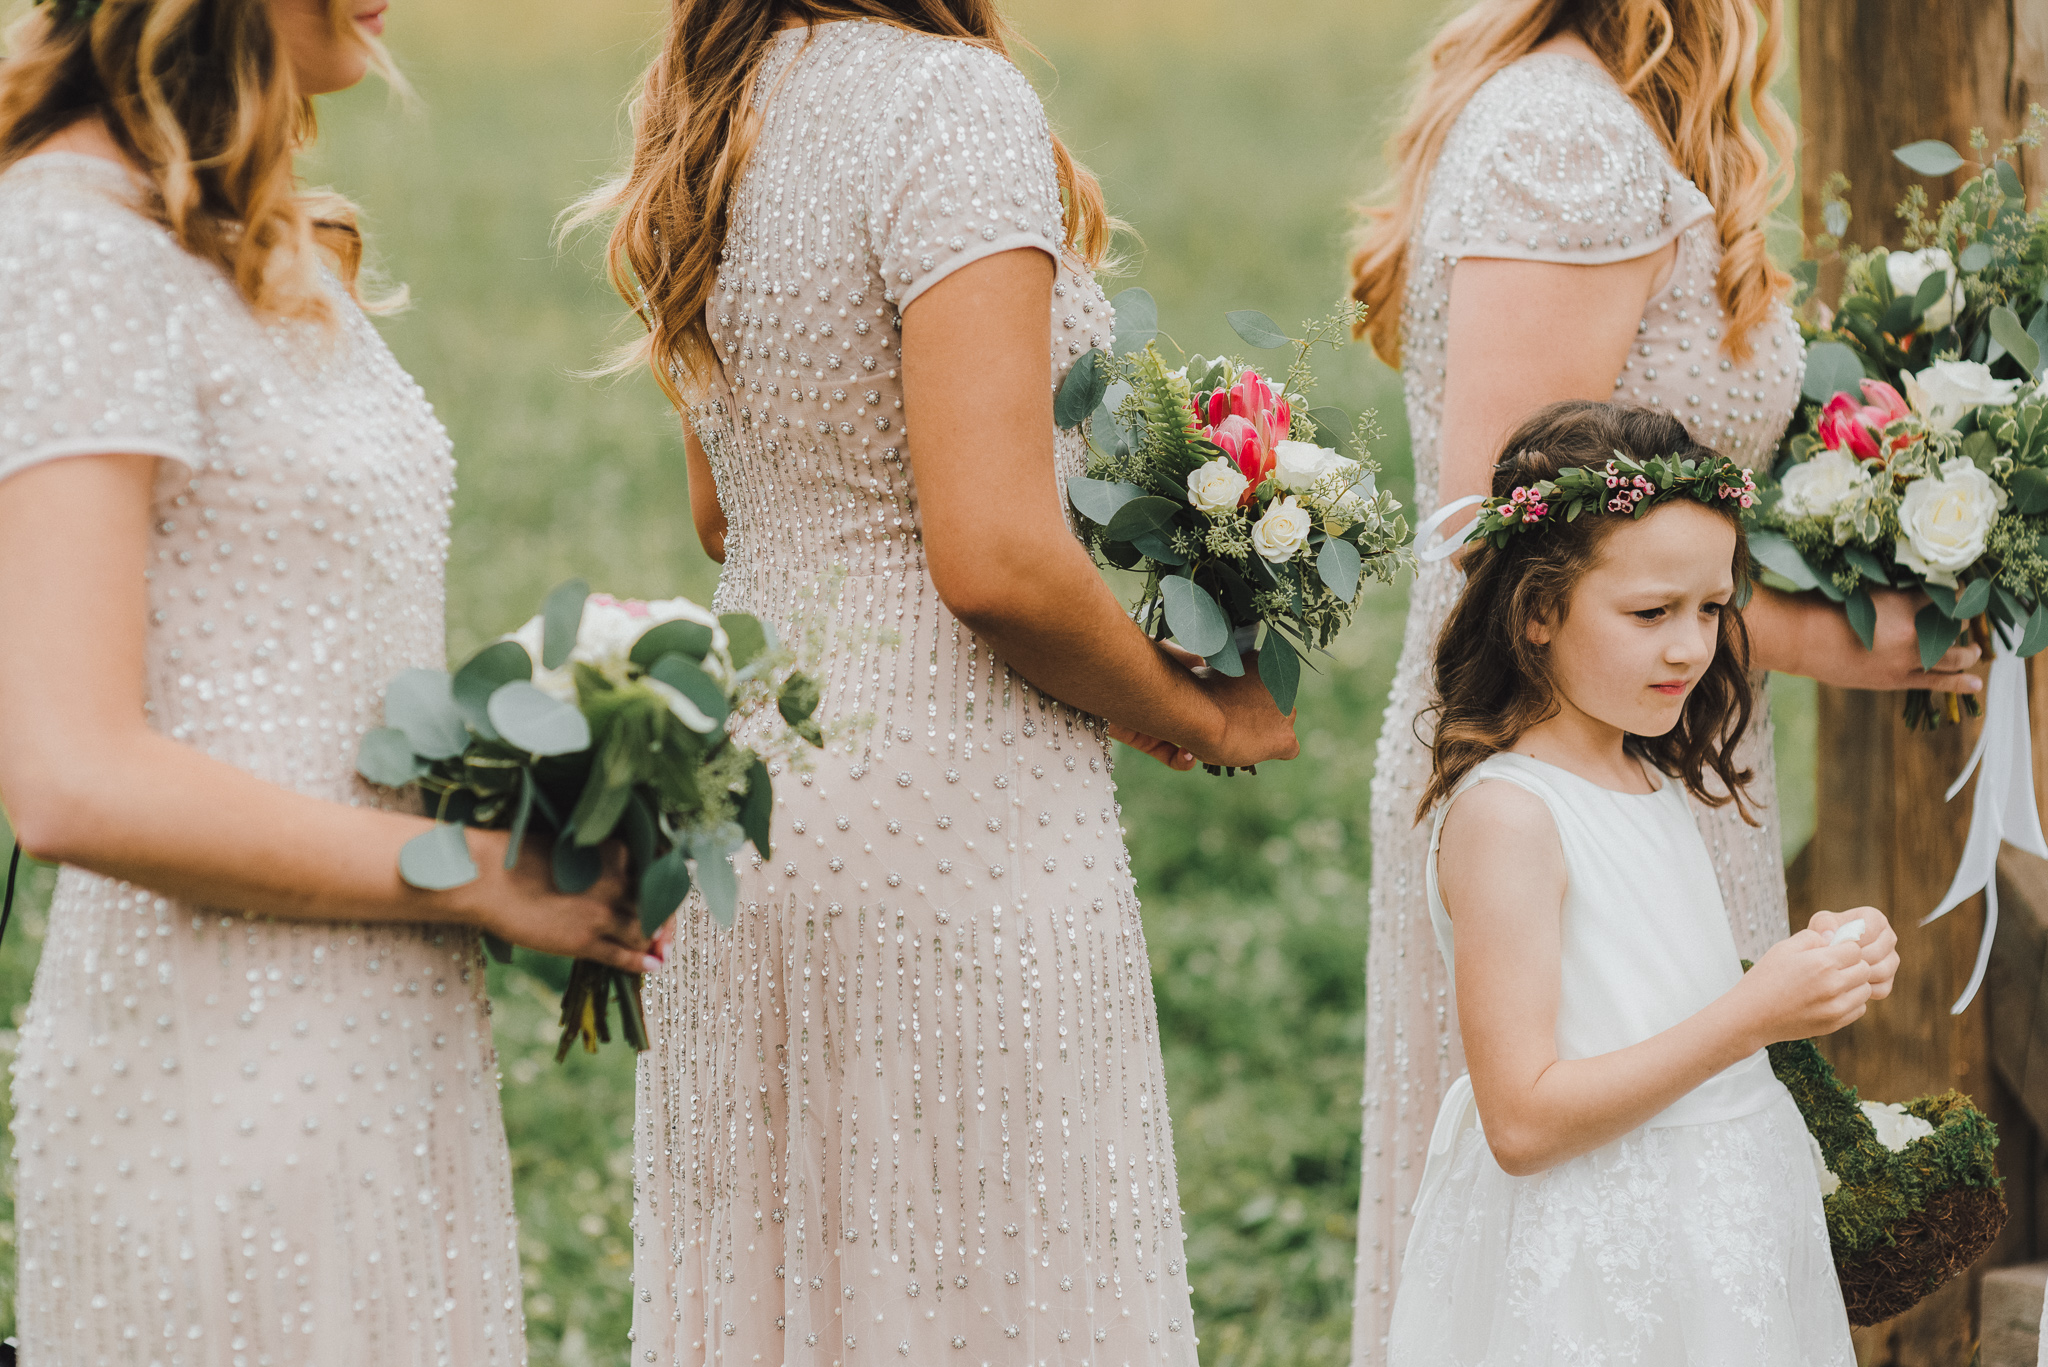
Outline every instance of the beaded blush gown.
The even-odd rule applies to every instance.
[[[1701,440],[1750,467],[1766,463],[1794,409],[1803,370],[1802,344],[1788,309],[1753,331],[1746,359],[1734,360],[1723,347],[1727,322],[1714,287],[1721,254],[1709,200],[1673,166],[1658,136],[1603,69],[1573,56],[1527,55],[1483,83],[1452,126],[1433,172],[1415,240],[1402,319],[1404,392],[1414,458],[1417,508],[1436,507],[1448,305],[1453,267],[1464,255],[1588,265],[1627,260],[1677,242],[1671,278],[1645,308],[1637,343],[1613,386],[1615,400],[1665,407]],[[1373,842],[1360,1208],[1352,1360],[1355,1367],[1379,1367],[1414,1202],[1440,1101],[1464,1068],[1447,973],[1433,942],[1424,879],[1430,829],[1414,818],[1430,769],[1430,753],[1416,731],[1429,698],[1432,647],[1462,582],[1456,567],[1445,561],[1425,566],[1416,581],[1377,753],[1371,816]],[[1739,951],[1752,960],[1788,932],[1767,693],[1759,673],[1755,713],[1739,752],[1762,825],[1747,826],[1733,808],[1693,805]],[[1559,336],[1569,337],[1570,319],[1558,319]]]
[[[18,1331],[23,1367],[444,1367],[524,1363],[525,1349],[510,1170],[477,934],[450,926],[279,921],[173,899],[69,867],[61,871],[13,1071]],[[453,470],[448,439],[424,397],[359,311],[337,292],[338,334],[257,320],[227,277],[136,211],[128,171],[109,160],[46,152],[0,174],[0,482],[45,461],[113,452],[157,457],[149,564],[145,712],[158,732],[291,790],[353,805],[392,802],[354,776],[356,743],[380,719],[383,684],[403,668],[443,666],[443,575]]]
[[[846,728],[806,771],[777,775],[771,859],[742,862],[737,925],[719,930],[694,900],[683,911],[667,967],[645,980],[651,1047],[639,1066],[632,1364],[1117,1366],[1196,1363],[1154,1001],[1102,724],[1035,691],[949,614],[933,588],[920,536],[913,435],[903,428],[899,314],[958,268],[1004,250],[1039,249],[1058,259],[1048,383],[1111,335],[1110,309],[1089,273],[1062,251],[1061,206],[1045,114],[1021,73],[994,52],[880,23],[848,20],[779,35],[755,90],[764,121],[738,194],[707,321],[723,367],[720,387],[693,415],[729,526],[716,606],[759,614],[787,633],[818,610],[817,591],[838,634],[824,668],[824,716]],[[1049,433],[1061,476],[1081,471],[1080,438]]]

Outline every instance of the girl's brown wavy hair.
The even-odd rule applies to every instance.
[[[1598,562],[1604,541],[1623,519],[1590,511],[1575,521],[1554,520],[1508,538],[1503,547],[1480,541],[1465,553],[1466,584],[1437,641],[1434,664],[1435,699],[1423,716],[1434,719],[1431,778],[1417,810],[1418,822],[1449,798],[1467,773],[1490,755],[1508,750],[1531,728],[1559,711],[1545,648],[1529,641],[1529,626],[1541,620],[1563,621],[1578,581]],[[1735,596],[1719,616],[1719,647],[1671,731],[1659,737],[1628,736],[1627,750],[1684,784],[1689,793],[1711,807],[1734,802],[1744,819],[1756,824],[1742,791],[1753,775],[1734,759],[1752,712],[1748,635],[1738,605],[1747,596],[1749,556],[1739,510],[1725,502],[1690,504],[1725,518],[1735,530]],[[1643,461],[1669,455],[1698,460],[1717,453],[1693,440],[1682,422],[1657,409],[1590,401],[1551,404],[1528,419],[1507,440],[1493,473],[1492,493],[1497,498],[1572,466],[1603,466],[1618,453]],[[1706,784],[1709,771],[1718,782],[1718,792]]]
[[[730,205],[759,132],[759,114],[749,97],[771,44],[786,19],[809,25],[852,19],[872,20],[971,44],[1008,57],[1014,33],[993,0],[671,0],[666,30],[632,110],[634,141],[629,170],[574,207],[566,221],[571,226],[616,215],[606,252],[609,279],[648,331],[604,369],[612,373],[647,365],[678,408],[687,404],[686,392],[708,385],[717,363],[704,313],[729,227]],[[1068,245],[1092,265],[1107,254],[1115,224],[1106,210],[1098,183],[1055,136],[1053,143]]]
[[[1750,335],[1788,290],[1791,278],[1768,259],[1763,223],[1791,187],[1795,128],[1770,91],[1783,54],[1783,0],[1481,0],[1443,26],[1431,44],[1404,122],[1387,145],[1385,159],[1391,170],[1383,202],[1365,206],[1350,265],[1354,297],[1370,309],[1361,331],[1388,365],[1401,364],[1400,329],[1412,241],[1419,225],[1430,176],[1452,125],[1474,92],[1491,77],[1555,35],[1574,31],[1589,45],[1665,144],[1675,164],[1711,201],[1723,255],[1716,288],[1730,321],[1723,347],[1734,361],[1748,359]],[[1745,102],[1770,145],[1768,150],[1744,122]]]
[[[315,135],[315,118],[271,19],[270,0],[104,0],[90,17],[78,18],[68,0],[33,9],[7,32],[9,58],[0,65],[0,171],[79,119],[99,114],[116,144],[142,169],[150,190],[141,208],[168,228],[185,250],[224,269],[253,310],[264,316],[333,325],[337,318],[320,273],[324,258],[359,304],[363,245],[356,208],[338,194],[300,190],[292,162]],[[328,0],[335,32],[367,46],[373,68],[396,80],[383,49],[352,23],[348,0]]]

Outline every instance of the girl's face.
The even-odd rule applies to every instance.
[[[359,83],[369,69],[370,53],[363,39],[381,36],[388,0],[269,0],[272,18],[289,57],[301,92],[307,95],[330,94]],[[337,9],[349,17],[337,24]]]
[[[1546,647],[1560,706],[1628,734],[1653,738],[1669,732],[1679,721],[1687,698],[1714,658],[1719,642],[1720,617],[1732,596],[1736,531],[1728,520],[1687,500],[1662,505],[1638,521],[1628,521],[1606,536],[1598,561],[1579,579],[1562,620],[1544,620],[1529,625],[1529,640]]]

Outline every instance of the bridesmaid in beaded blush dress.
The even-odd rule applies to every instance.
[[[1194,1365],[1196,1355],[1156,1021],[1141,923],[1118,819],[1109,735],[1164,737],[1152,751],[1175,766],[1293,755],[1294,734],[1258,681],[1192,674],[1151,645],[1121,610],[1065,520],[1060,479],[1082,469],[1081,439],[1052,425],[1053,390],[1077,355],[1110,339],[1113,319],[1087,265],[1108,236],[1098,191],[1052,138],[1034,91],[1004,54],[1002,21],[981,0],[777,6],[729,0],[678,0],[639,109],[634,170],[594,204],[616,212],[613,267],[651,330],[644,355],[688,407],[696,525],[722,572],[716,603],[793,629],[822,604],[837,634],[821,673],[833,740],[810,769],[778,777],[772,857],[743,868],[738,923],[728,931],[686,905],[664,970],[646,980],[651,1038],[639,1072],[633,1364]]]
[[[1390,151],[1391,205],[1373,212],[1351,267],[1376,350],[1402,370],[1420,508],[1434,508],[1491,487],[1491,454],[1525,416],[1555,399],[1608,399],[1660,407],[1679,417],[1700,441],[1750,466],[1766,464],[1798,400],[1804,351],[1784,300],[1788,280],[1765,256],[1761,223],[1778,194],[1772,157],[1740,121],[1745,102],[1773,142],[1777,168],[1789,162],[1792,128],[1767,92],[1778,63],[1782,6],[1768,0],[1480,0],[1448,24],[1431,45],[1426,76]],[[1454,560],[1426,563],[1415,585],[1377,756],[1371,811],[1373,852],[1354,1367],[1382,1364],[1397,1274],[1440,1100],[1464,1068],[1445,968],[1434,948],[1424,878],[1430,832],[1414,816],[1430,767],[1426,716],[1433,645],[1463,579]],[[1780,669],[1848,687],[1976,690],[1974,646],[1950,652],[1933,675],[1919,671],[1908,595],[1890,593],[1880,602],[1877,650],[1866,652],[1836,610],[1761,588],[1744,614],[1752,638],[1757,708],[1740,750],[1761,824],[1748,826],[1735,808],[1693,804],[1740,953],[1754,960],[1788,932],[1765,673]]]
[[[307,96],[353,85],[376,55],[382,0],[130,0],[98,6],[65,1],[29,14],[0,69],[0,585],[0,797],[25,849],[63,865],[14,1067],[18,1345],[24,1367],[509,1367],[526,1359],[511,1182],[477,930],[641,972],[650,962],[616,873],[583,898],[555,895],[541,858],[503,872],[504,836],[473,835],[480,880],[451,894],[414,891],[397,878],[398,850],[429,823],[355,778],[356,743],[380,718],[382,685],[402,668],[443,666],[443,571],[453,470],[446,433],[356,304],[354,211],[333,195],[300,195],[292,179]]]

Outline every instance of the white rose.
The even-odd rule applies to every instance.
[[[1862,1101],[1860,1108],[1876,1129],[1878,1139],[1889,1151],[1898,1152],[1911,1142],[1932,1134],[1935,1126],[1923,1118],[1909,1114],[1903,1104]]]
[[[1335,451],[1309,442],[1289,440],[1277,443],[1275,473],[1282,488],[1290,492],[1301,493],[1313,488],[1319,479],[1336,471],[1341,464],[1351,464]]]
[[[1792,516],[1826,516],[1852,492],[1870,483],[1871,475],[1862,463],[1848,453],[1831,449],[1822,451],[1809,460],[1794,465],[1783,475],[1780,507]]]
[[[1957,573],[1971,566],[1983,555],[1989,531],[2007,500],[2006,492],[1966,457],[1954,457],[1941,464],[1941,478],[1924,477],[1908,484],[1897,513],[1905,537],[1896,547],[1896,560],[1932,582],[1954,587]]]
[[[1925,279],[1938,272],[1950,281],[1950,288],[1928,308],[1923,316],[1922,325],[1926,330],[1937,331],[1948,326],[1964,301],[1963,291],[1948,253],[1942,248],[1927,248],[1915,251],[1895,251],[1888,254],[1886,261],[1887,274],[1895,295],[1910,300],[1915,298]]]
[[[1906,396],[1913,409],[1937,430],[1951,431],[1965,414],[1982,405],[2004,405],[2013,401],[2021,381],[1995,379],[1985,363],[1945,360],[1935,362],[1926,370],[1905,375]]]
[[[538,615],[505,638],[519,643],[533,660],[533,684],[551,697],[574,704],[577,700],[573,664],[586,664],[619,683],[625,682],[632,647],[646,631],[673,620],[691,620],[712,628],[712,654],[705,659],[706,670],[720,679],[727,671],[721,662],[729,649],[729,642],[714,613],[683,597],[640,604],[631,608],[605,595],[593,595],[586,601],[572,653],[560,668],[549,670],[542,666],[544,619]]]
[[[1252,529],[1251,539],[1254,550],[1263,558],[1273,563],[1284,563],[1293,558],[1306,542],[1313,525],[1311,516],[1293,496],[1287,496],[1274,501]]]
[[[1198,511],[1214,515],[1236,507],[1250,483],[1235,462],[1227,457],[1217,457],[1187,475],[1187,484],[1191,502]]]

